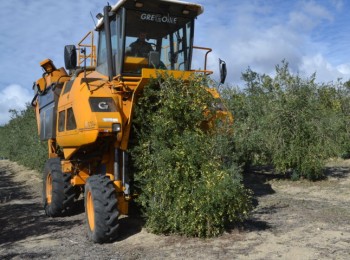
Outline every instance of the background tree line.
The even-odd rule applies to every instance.
[[[9,122],[4,126],[0,126],[0,157],[5,158],[41,172],[42,169],[48,157],[47,147],[47,143],[39,140],[38,132],[34,109],[31,105],[27,104],[26,109],[22,111],[10,110],[11,118]]]
[[[308,78],[302,78],[298,75],[292,75],[286,62],[276,66],[276,75],[272,77],[259,74],[249,69],[241,75],[246,87],[242,89],[234,88],[225,88],[222,95],[229,109],[235,116],[233,139],[235,144],[235,150],[238,156],[238,162],[246,167],[252,165],[272,165],[277,173],[286,174],[294,179],[305,178],[312,180],[324,178],[324,167],[327,160],[333,157],[343,157],[349,155],[350,142],[349,129],[350,101],[350,87],[349,82],[343,83],[339,81],[327,83],[316,83],[315,74]]]

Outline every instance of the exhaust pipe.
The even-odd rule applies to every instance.
[[[109,12],[111,9],[111,7],[109,5],[104,7],[104,25],[106,37],[106,45],[107,57],[108,75],[109,81],[112,81],[113,77],[113,70],[114,72],[113,65],[112,49],[111,38],[111,32],[110,25]]]

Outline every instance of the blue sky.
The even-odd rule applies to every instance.
[[[228,76],[227,81],[229,85],[241,85],[240,74],[250,66],[254,71],[273,75],[275,66],[284,59],[288,61],[292,71],[306,77],[316,72],[318,82],[329,82],[341,78],[345,81],[350,79],[350,18],[348,10],[350,10],[350,0],[321,0],[317,1],[299,0],[192,0],[204,6],[204,14],[198,17],[196,25],[195,45],[213,48],[208,65],[208,69],[218,71],[218,58],[224,59],[228,66]],[[46,0],[13,0],[0,2],[0,68],[1,72],[0,83],[0,126],[9,120],[9,108],[21,109],[33,98],[32,83],[41,76],[42,72],[38,62],[46,58],[52,59],[58,68],[63,66],[63,51],[64,45],[77,43],[94,25],[90,15],[90,10],[95,15],[102,10],[107,1],[95,0],[62,0],[58,1]],[[194,63],[198,68],[203,65],[198,61]],[[217,72],[213,77],[217,80]],[[117,3],[109,1],[111,5]]]

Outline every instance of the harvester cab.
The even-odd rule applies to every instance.
[[[97,50],[94,44],[93,32],[88,33],[78,45],[67,45],[64,50],[65,64],[68,74],[64,68],[57,69],[51,60],[47,59],[40,63],[44,71],[43,77],[35,82],[36,94],[31,104],[35,106],[40,139],[48,141],[49,159],[46,164],[43,175],[43,201],[46,214],[53,217],[71,209],[75,198],[84,193],[86,217],[89,237],[96,243],[112,241],[118,233],[118,214],[128,214],[128,204],[132,196],[129,185],[127,151],[134,107],[137,96],[150,79],[165,73],[177,78],[189,79],[194,73],[212,74],[207,69],[207,56],[211,49],[193,46],[195,18],[204,11],[201,5],[172,0],[120,0],[116,5],[104,7],[103,14],[97,14],[99,19],[95,29],[98,33]],[[205,50],[203,70],[191,70],[194,49]],[[226,63],[220,60],[221,84],[226,79]],[[91,42],[86,45],[86,38],[90,38]]]

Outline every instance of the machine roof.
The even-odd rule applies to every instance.
[[[112,6],[111,11],[115,12],[122,7],[125,6],[135,5],[137,3],[135,2],[148,3],[157,3],[157,1],[159,5],[164,4],[170,4],[183,6],[185,10],[185,8],[195,12],[196,16],[197,16],[203,13],[204,9],[202,5],[187,2],[175,0],[149,0],[145,1],[139,0],[140,1],[134,0],[119,0],[116,4]],[[98,25],[97,23],[96,29],[100,28],[103,24],[103,18],[102,18],[98,20]]]

